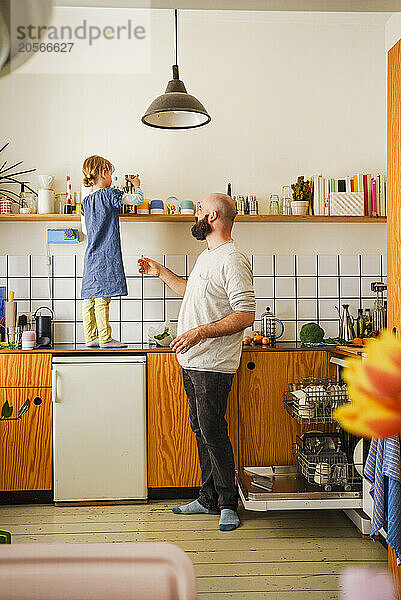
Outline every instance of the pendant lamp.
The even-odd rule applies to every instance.
[[[142,122],[146,125],[156,128],[163,129],[190,129],[200,127],[209,123],[212,119],[203,105],[193,96],[187,93],[184,83],[179,79],[178,56],[178,38],[177,29],[178,12],[176,8],[174,12],[175,20],[175,63],[172,67],[173,77],[168,83],[164,94],[156,98],[150,105],[142,118]]]

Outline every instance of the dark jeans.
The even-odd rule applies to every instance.
[[[204,507],[213,510],[229,508],[237,511],[238,494],[235,482],[235,470],[232,446],[228,434],[228,429],[225,417],[228,396],[231,388],[234,375],[233,374],[183,369],[183,381],[189,407],[189,415],[192,431],[195,433],[202,476],[202,485],[198,500]]]

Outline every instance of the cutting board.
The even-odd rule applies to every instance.
[[[339,350],[345,351],[349,353],[353,353],[358,355],[363,353],[365,352],[365,348],[362,346],[337,346],[336,349]]]

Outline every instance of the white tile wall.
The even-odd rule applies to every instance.
[[[48,277],[51,272],[51,258],[49,261],[49,257],[45,256],[31,256],[31,277]]]
[[[297,290],[297,294],[299,298],[316,298],[317,288],[317,279],[313,277],[297,277],[297,284],[298,288]]]
[[[29,277],[30,273],[29,256],[8,256],[8,277]]]
[[[54,277],[75,277],[75,256],[53,256],[53,261]]]
[[[358,307],[372,307],[375,296],[369,288],[372,281],[386,281],[387,262],[385,255],[295,256],[274,256],[268,254],[251,256],[253,267],[255,293],[257,298],[255,329],[260,329],[260,317],[268,305],[284,323],[286,328],[285,335],[280,341],[297,341],[301,324],[312,321],[319,321],[327,336],[338,336],[338,314],[335,307],[345,303],[350,304],[351,313],[356,316]],[[80,291],[83,260],[81,256],[55,256],[51,258],[50,275],[51,290],[49,295],[49,269],[47,256],[0,256],[0,284],[15,291],[20,311],[34,311],[40,306],[47,305],[55,311],[55,329],[56,341],[64,343],[83,343]],[[158,325],[166,319],[177,321],[182,299],[167,288],[156,278],[139,276],[137,269],[137,256],[127,256],[124,260],[127,279],[128,297],[111,299],[110,318],[115,338],[135,343],[147,340],[147,331],[150,325]],[[192,255],[184,256],[173,255],[149,257],[162,263],[181,276],[189,276],[197,257]]]
[[[295,256],[276,256],[276,275],[281,276],[294,275],[295,265]]]
[[[338,256],[333,256],[319,255],[318,260],[318,267],[320,276],[336,276],[338,273]]]
[[[295,297],[295,279],[287,277],[276,277],[276,298],[291,298]]]
[[[266,276],[273,275],[273,258],[271,255],[265,256],[261,256],[255,255],[253,258],[253,272],[255,276]]]
[[[316,254],[312,256],[297,256],[297,275],[300,276],[304,275],[305,276],[312,276],[316,275],[317,271],[317,259]]]

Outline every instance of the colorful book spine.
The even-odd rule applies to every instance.
[[[2,321],[5,317],[5,302],[7,298],[6,295],[6,287],[4,286],[0,286],[0,323],[2,323]],[[5,339],[5,327],[0,326],[0,341],[4,341]]]
[[[368,177],[367,175],[363,175],[363,180],[364,200],[364,215],[367,216],[369,215],[368,204]]]
[[[329,216],[330,191],[330,179],[326,178],[325,177],[324,184],[324,208],[323,213],[325,216]]]
[[[377,183],[376,181],[373,177],[372,180],[372,216],[375,217],[377,216]]]

